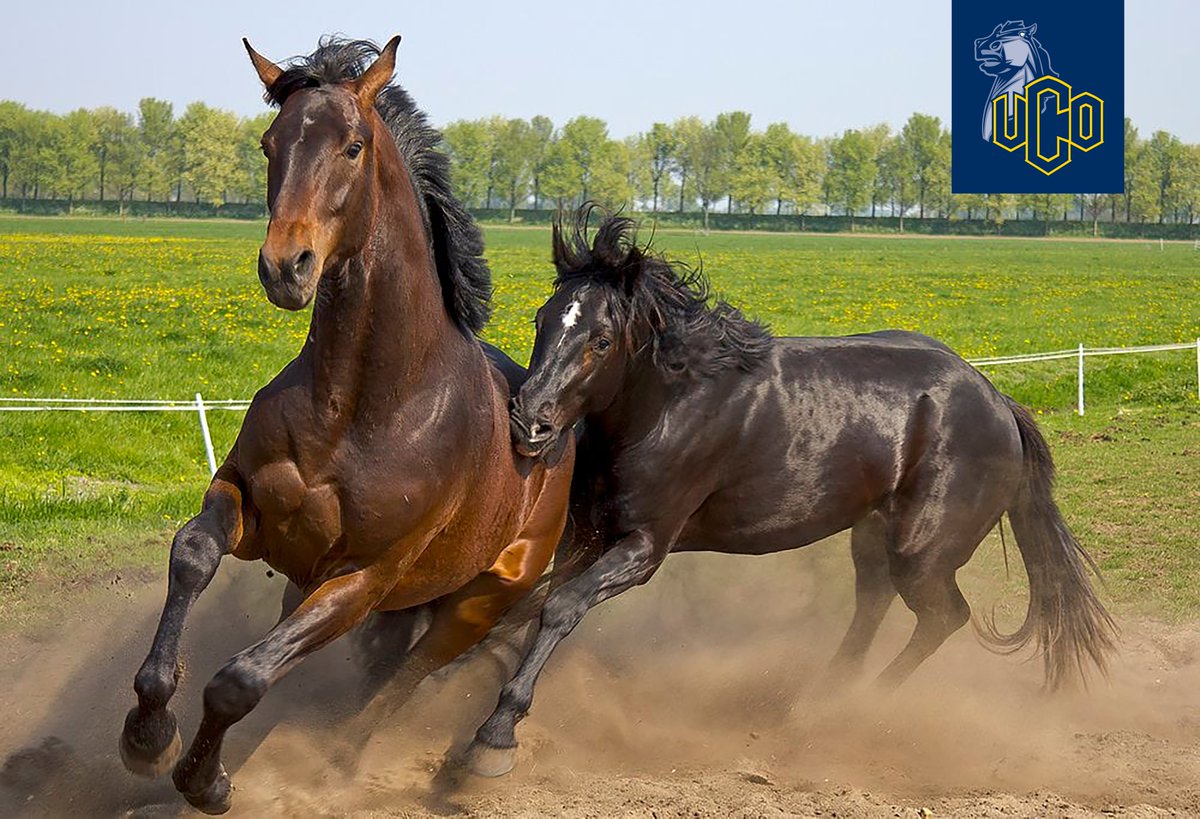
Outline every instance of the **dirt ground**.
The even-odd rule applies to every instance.
[[[345,639],[310,659],[267,695],[259,709],[231,731],[224,756],[235,785],[233,816],[291,815],[652,816],[1200,816],[1200,628],[1122,620],[1122,650],[1108,682],[1095,682],[1089,693],[1045,696],[1038,662],[991,655],[964,628],[899,691],[885,696],[867,684],[836,692],[821,684],[821,674],[850,616],[848,555],[834,547],[823,556],[800,553],[763,558],[676,556],[653,582],[593,611],[547,667],[531,716],[519,727],[520,761],[510,776],[480,781],[443,760],[464,742],[493,703],[505,649],[501,643],[427,683],[388,725],[379,727],[354,769],[332,763],[329,741],[358,678],[351,645]],[[0,815],[176,816],[191,813],[166,778],[143,781],[125,773],[115,749],[124,714],[134,701],[130,683],[151,639],[166,583],[156,578],[109,579],[84,593],[63,596],[55,618],[0,640]],[[262,566],[229,563],[198,604],[185,639],[187,673],[174,702],[186,743],[195,729],[202,686],[228,657],[261,635],[275,619],[281,586]],[[868,665],[877,672],[906,640],[912,617],[897,603],[881,633]]]

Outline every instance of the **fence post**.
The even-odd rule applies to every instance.
[[[214,452],[201,393],[197,392],[195,397],[198,414],[205,447],[207,459],[210,470],[210,475],[215,475],[217,467],[216,466]]]
[[[1084,346],[1081,342],[1079,346],[1078,359],[1077,394],[1077,410],[1079,416],[1083,416],[1085,412],[1084,393]]]

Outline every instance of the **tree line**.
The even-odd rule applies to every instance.
[[[61,115],[31,109],[12,101],[0,101],[0,198],[130,201],[135,198],[149,201],[262,202],[265,196],[266,164],[260,148],[260,137],[274,116],[269,112],[248,118],[195,101],[177,118],[172,103],[147,97],[140,101],[136,114],[107,107],[80,109]]]
[[[511,220],[520,209],[564,208],[589,199],[634,211],[677,212],[728,213],[963,218],[996,221],[1025,218],[1193,224],[1200,219],[1200,145],[1187,144],[1164,130],[1143,138],[1129,119],[1124,122],[1125,186],[1121,195],[963,195],[950,193],[951,134],[937,117],[915,112],[898,131],[883,123],[821,138],[796,133],[784,122],[754,130],[749,113],[733,110],[707,121],[688,116],[622,139],[611,138],[604,120],[582,115],[557,126],[548,117],[457,120],[442,128],[457,193],[469,207],[506,210]],[[170,102],[146,97],[133,114],[108,107],[81,109],[62,115],[33,110],[13,101],[0,101],[0,198],[229,203],[263,203],[266,165],[258,143],[273,114],[244,117],[195,101],[177,117]]]

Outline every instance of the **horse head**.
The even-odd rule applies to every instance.
[[[374,166],[384,152],[398,156],[391,134],[375,108],[376,97],[393,76],[399,37],[392,38],[360,75],[332,85],[318,85],[300,70],[285,70],[256,52],[245,39],[243,43],[271,101],[280,106],[280,111],[262,138],[262,149],[267,158],[267,202],[270,216],[266,240],[260,250],[258,272],[269,299],[278,306],[295,311],[311,302],[323,273],[360,252],[366,243],[374,194]]]
[[[1002,82],[1027,67],[1035,79],[1048,74],[1058,76],[1051,66],[1048,53],[1034,37],[1038,24],[1025,25],[1024,21],[1009,21],[999,25],[987,36],[975,40],[975,58],[982,72]]]

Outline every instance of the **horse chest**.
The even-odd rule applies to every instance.
[[[270,542],[274,536],[286,538],[290,548],[305,554],[307,559],[312,559],[314,553],[322,553],[343,536],[343,518],[342,501],[335,485],[329,481],[306,480],[292,460],[279,460],[267,464],[254,471],[248,481],[252,501],[260,513],[264,532],[268,537],[268,553],[279,552],[278,545]]]

